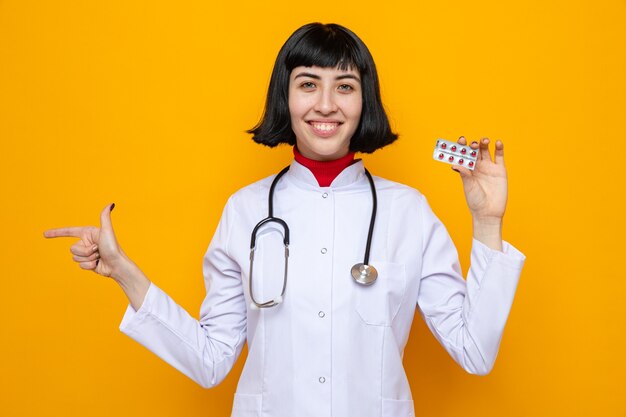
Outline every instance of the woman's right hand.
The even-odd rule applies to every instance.
[[[71,246],[70,251],[72,252],[74,261],[78,262],[80,267],[87,270],[91,270],[103,276],[115,279],[119,277],[119,273],[122,268],[124,263],[130,261],[120,247],[116,239],[111,222],[111,212],[115,206],[114,202],[113,204],[107,206],[102,210],[100,218],[101,228],[93,226],[57,228],[47,230],[43,233],[46,238],[66,237],[77,237],[81,239]]]
[[[77,237],[81,239],[69,248],[73,255],[73,260],[79,263],[81,268],[93,271],[103,276],[112,278],[120,285],[126,294],[133,308],[137,311],[141,306],[151,284],[150,280],[142,272],[126,255],[117,242],[112,226],[110,214],[116,204],[112,204],[105,207],[101,213],[100,222],[100,229],[94,226],[58,228],[46,230],[43,235],[47,238],[66,237]]]

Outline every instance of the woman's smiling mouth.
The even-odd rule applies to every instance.
[[[333,135],[341,124],[340,122],[326,122],[314,121],[310,121],[306,123],[308,123],[311,127],[314,133],[319,136],[326,137]]]

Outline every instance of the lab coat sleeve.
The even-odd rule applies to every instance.
[[[431,331],[458,364],[470,373],[484,375],[490,372],[495,362],[503,332],[511,307],[525,256],[507,242],[503,242],[503,252],[493,250],[474,238],[470,257],[471,263],[466,282],[463,278],[456,249],[445,227],[435,215],[424,198],[421,205],[424,233],[422,270],[418,302],[420,312]]]
[[[207,293],[200,310],[200,321],[191,316],[170,297],[152,282],[142,304],[137,311],[129,304],[120,325],[121,331],[147,348],[168,363],[205,388],[213,387],[222,381],[230,371],[241,351],[246,337],[246,308],[241,283],[240,270],[237,263],[230,257],[228,249],[232,225],[236,221],[231,199],[227,204],[214,236],[204,258],[203,269]]]

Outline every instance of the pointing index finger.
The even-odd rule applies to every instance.
[[[66,227],[62,228],[49,229],[44,232],[44,237],[48,238],[65,237],[81,237],[84,231],[85,227]]]

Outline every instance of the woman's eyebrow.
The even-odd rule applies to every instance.
[[[349,79],[353,79],[360,83],[360,80],[358,76],[351,74],[345,74],[336,77],[336,80]]]
[[[321,78],[319,75],[312,73],[305,72],[301,72],[294,77],[294,79],[296,79],[300,77],[307,77],[312,78],[317,80],[321,80]],[[360,80],[358,76],[351,74],[342,74],[344,75],[340,75],[335,78],[336,80],[349,79],[353,79],[360,83]]]
[[[296,79],[300,77],[307,77],[319,80],[322,78],[320,76],[312,73],[302,72],[300,73],[293,78]]]

